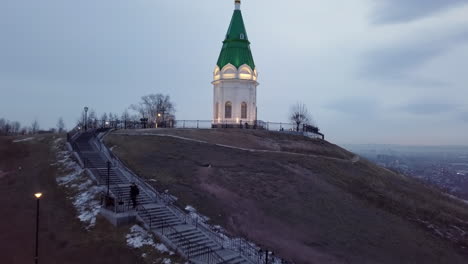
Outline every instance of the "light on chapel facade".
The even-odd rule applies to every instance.
[[[226,35],[218,61],[214,71],[214,79],[212,83],[214,87],[213,108],[213,126],[244,124],[254,125],[257,119],[257,109],[256,100],[258,83],[257,78],[258,75],[250,48],[250,43],[248,39],[240,8],[241,0],[236,0],[234,13],[232,17],[230,25]]]

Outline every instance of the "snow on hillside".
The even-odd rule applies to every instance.
[[[13,140],[14,143],[23,142],[29,141],[35,139],[33,137],[30,137],[22,139]]]
[[[146,245],[153,247],[159,251],[163,253],[172,253],[171,256],[174,252],[170,252],[168,248],[163,244],[155,243],[151,234],[149,233],[143,228],[138,225],[133,225],[130,229],[130,233],[126,235],[126,240],[128,245],[133,248],[140,248]]]
[[[102,187],[97,186],[95,183],[84,171],[71,157],[71,153],[68,151],[57,151],[57,163],[51,165],[57,165],[65,175],[56,179],[57,184],[66,188],[71,194],[68,199],[72,200],[74,206],[77,211],[78,217],[85,225],[87,230],[95,226],[96,221],[96,217],[100,209],[100,202],[98,198],[100,192],[103,191]]]
[[[149,247],[153,250],[157,251],[159,253],[163,253],[166,257],[157,259],[152,263],[158,263],[169,264],[173,263],[170,257],[175,255],[175,253],[169,250],[164,244],[155,242],[153,235],[146,230],[142,227],[138,225],[134,225],[130,228],[130,232],[126,236],[126,241],[128,246],[135,249],[141,249],[145,247]],[[146,251],[141,255],[143,258],[147,258],[152,253],[147,251]]]

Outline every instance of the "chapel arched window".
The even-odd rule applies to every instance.
[[[242,102],[241,107],[241,118],[243,118],[243,119],[247,118],[247,104],[246,102]]]
[[[227,103],[226,101],[225,108],[225,118],[232,118],[232,103],[228,101]]]

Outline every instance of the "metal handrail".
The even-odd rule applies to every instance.
[[[137,213],[141,212],[141,211],[146,215],[149,217],[149,221],[150,221],[149,225],[149,229],[152,230],[152,217],[150,213],[148,211],[143,205],[140,205],[136,207]],[[142,220],[144,221],[144,219],[142,216]]]
[[[126,172],[131,175],[132,179],[132,181],[134,181],[138,182],[148,188],[152,191],[156,199],[155,199],[150,195],[147,196],[154,199],[152,200],[155,202],[162,202],[164,201],[162,197],[158,191],[143,179],[139,177],[136,175],[124,165],[125,163],[116,157],[112,154],[114,158],[114,166],[125,171]],[[113,152],[108,151],[111,153]]]
[[[224,259],[212,248],[207,246],[203,246],[203,247],[197,249],[193,249],[191,253],[193,256],[193,254],[197,254],[198,257],[206,257],[206,263],[211,264],[213,264],[224,263]]]

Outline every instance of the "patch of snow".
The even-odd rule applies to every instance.
[[[205,216],[198,214],[196,209],[192,206],[188,205],[185,208],[185,210],[189,212],[190,213],[188,213],[191,218],[198,223],[205,223],[210,219],[206,216]]]
[[[163,244],[157,243],[154,242],[152,235],[145,230],[145,229],[138,225],[135,225],[130,228],[130,233],[126,235],[126,240],[128,245],[133,248],[140,248],[146,245],[150,246],[154,248],[160,252],[166,253],[170,252],[168,248]]]
[[[160,243],[157,244],[156,243],[154,247],[159,251],[162,252],[169,252],[169,250],[164,244]]]
[[[58,138],[54,140],[55,145],[56,144],[60,143],[63,139],[64,138]]]
[[[99,186],[94,186],[75,197],[74,203],[73,203],[79,214],[78,217],[82,222],[88,223],[88,229],[94,226],[96,222],[96,216],[98,215],[100,208],[100,201],[97,200],[96,197],[102,190]],[[83,190],[84,188],[80,186],[78,189]]]
[[[100,208],[100,202],[97,198],[98,194],[102,191],[102,187],[97,186],[84,172],[84,171],[76,162],[71,159],[71,154],[67,151],[61,151],[57,153],[58,162],[56,164],[60,166],[62,170],[66,172],[67,174],[61,177],[56,178],[57,184],[73,190],[74,195],[68,198],[73,201],[73,204],[78,213],[78,217],[82,222],[86,224],[86,229],[89,229],[95,225],[96,221],[96,216],[98,215]]]
[[[164,259],[163,260],[163,264],[171,264],[171,260],[166,258]]]
[[[192,212],[196,212],[196,209],[193,207],[189,205],[188,204],[185,208],[186,211]]]
[[[16,143],[21,142],[29,141],[34,139],[34,137],[28,137],[28,138],[13,140],[12,142]]]

